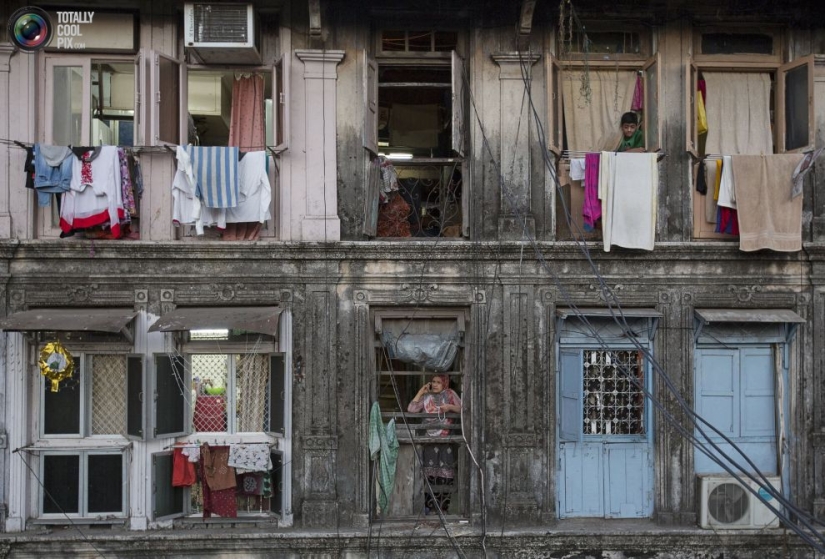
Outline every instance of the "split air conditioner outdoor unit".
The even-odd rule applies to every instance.
[[[261,64],[261,56],[258,48],[259,34],[254,10],[252,4],[204,3],[185,3],[184,8],[184,39],[186,48],[192,50],[203,63],[212,64]]]
[[[756,483],[744,477],[743,481],[756,491],[763,499],[758,498],[735,479],[728,476],[709,476],[700,476],[700,496],[701,500],[700,523],[701,528],[728,529],[761,529],[779,526],[779,519],[765,504],[762,499],[767,500],[776,510],[781,510],[781,506],[760,483]],[[776,491],[781,491],[780,478],[773,476],[765,476]]]

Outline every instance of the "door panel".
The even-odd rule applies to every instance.
[[[651,503],[652,488],[649,474],[650,464],[650,451],[647,443],[615,443],[605,445],[606,464],[605,473],[606,505],[606,517],[613,518],[635,518],[649,516],[652,512]]]
[[[562,464],[562,474],[560,486],[562,490],[560,512],[560,517],[598,517],[603,516],[603,496],[602,451],[601,444],[576,443],[563,443],[560,448]]]

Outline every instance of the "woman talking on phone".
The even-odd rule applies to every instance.
[[[424,475],[428,482],[425,486],[425,514],[436,513],[439,507],[442,513],[446,513],[449,506],[451,492],[438,491],[440,486],[454,485],[457,456],[455,444],[423,444],[421,455]],[[449,377],[445,375],[434,375],[430,382],[423,385],[408,406],[408,412],[413,413],[423,412],[436,415],[423,420],[423,424],[452,424],[453,420],[446,417],[446,413],[461,413],[461,399],[449,386]],[[431,437],[446,437],[452,433],[448,428],[427,429],[427,435]]]

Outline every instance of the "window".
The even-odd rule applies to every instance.
[[[686,65],[687,149],[697,163],[693,175],[698,181],[700,172],[705,180],[714,178],[716,160],[729,155],[764,155],[804,151],[814,145],[813,56],[805,57],[783,64],[781,57],[781,33],[776,29],[754,32],[743,29],[701,28],[694,35],[694,56]],[[731,239],[731,235],[717,232],[717,207],[714,199],[691,188],[693,199],[693,238]],[[706,116],[703,123],[698,121],[703,108]],[[724,115],[725,125],[720,124]]]
[[[621,115],[632,110],[636,112],[646,151],[658,151],[662,146],[659,106],[660,67],[658,53],[651,56],[652,38],[649,30],[631,25],[626,29],[618,30],[599,22],[588,22],[586,34],[578,31],[559,37],[558,55],[546,57],[548,149],[560,157],[558,170],[561,187],[556,196],[556,237],[560,240],[579,238],[583,233],[586,239],[601,239],[599,226],[585,228],[583,180],[571,179],[570,159],[581,159],[589,152],[616,150],[621,139]],[[571,213],[570,225],[564,207]]]
[[[365,53],[365,119],[364,145],[375,159],[370,167],[364,233],[373,237],[458,237],[467,235],[464,159],[467,132],[464,118],[466,102],[464,64],[456,52],[458,33],[450,31],[387,30],[380,33],[377,61]]]
[[[66,516],[72,518],[109,519],[125,517],[128,489],[125,455],[123,451],[83,451],[70,452],[42,452],[41,457],[41,466],[40,477],[43,486],[41,491],[40,516],[43,520],[53,519],[65,522]]]
[[[239,67],[231,69],[208,65],[188,66],[158,54],[159,67],[156,71],[159,85],[160,99],[156,113],[162,116],[152,122],[156,124],[155,142],[160,143],[207,146],[238,146],[241,152],[240,167],[246,152],[266,152],[264,156],[267,187],[256,184],[255,194],[245,195],[245,209],[233,212],[227,209],[224,217],[215,212],[201,214],[205,227],[203,232],[187,222],[182,230],[182,237],[191,238],[201,235],[207,239],[222,238],[226,240],[276,236],[276,227],[272,218],[276,213],[276,198],[272,193],[276,175],[272,153],[281,153],[288,148],[288,57],[284,56],[268,67]],[[240,118],[252,122],[252,126],[232,128],[233,111],[236,119]],[[265,223],[257,226],[247,224],[259,223],[263,214]],[[259,210],[247,207],[250,203],[258,205]],[[167,92],[170,96],[169,101],[164,103],[164,96]],[[238,222],[247,218],[255,220]],[[254,227],[256,232],[248,232]]]
[[[776,474],[777,470],[776,448],[775,387],[776,380],[773,351],[769,345],[754,345],[733,348],[711,347],[701,347],[697,349],[696,370],[696,410],[699,416],[706,420],[745,452],[761,472]],[[696,473],[724,473],[724,469],[702,453],[695,452]],[[732,446],[708,428],[703,426],[705,432],[729,455],[738,457]],[[697,433],[703,442],[703,437]]]
[[[126,147],[141,145],[145,137],[146,118],[139,93],[144,82],[143,52],[136,57],[110,56],[95,57],[52,54],[45,55],[42,73],[43,93],[40,97],[39,137],[47,144],[65,146],[89,146],[110,145]],[[59,204],[53,201],[47,207],[38,207],[36,216],[38,235],[42,237],[59,237]],[[128,228],[131,239],[139,235],[140,196],[134,196],[134,207],[129,207]],[[106,238],[99,226],[76,233],[91,238]]]
[[[284,509],[283,474],[284,438],[286,434],[286,380],[283,354],[274,352],[275,345],[272,336],[247,333],[235,329],[189,330],[180,355],[155,355],[153,429],[156,437],[186,437],[178,443],[184,447],[197,447],[206,439],[212,447],[218,448],[242,444],[255,447],[258,454],[265,451],[272,465],[266,469],[238,476],[235,497],[236,511],[239,516],[281,514]],[[200,476],[190,487],[172,487],[172,452],[161,452],[153,455],[153,474],[155,478],[154,513],[156,519],[188,515],[202,516],[204,512],[204,494]]]
[[[127,423],[128,409],[141,398],[128,384],[127,377],[142,374],[142,357],[120,353],[78,352],[73,354],[76,369],[72,377],[60,383],[58,391],[53,393],[50,380],[40,377],[41,438],[48,445],[40,449],[40,478],[44,486],[39,493],[39,508],[41,520],[65,521],[64,513],[73,518],[102,519],[124,518],[127,513],[128,493],[127,461],[125,457],[126,437],[131,437]]]
[[[374,362],[375,374],[373,400],[379,403],[384,423],[394,418],[400,446],[393,492],[388,504],[387,517],[396,519],[415,518],[422,514],[436,514],[439,506],[444,514],[462,516],[468,515],[469,463],[463,444],[467,423],[461,420],[469,415],[468,403],[461,401],[470,381],[465,376],[464,336],[466,315],[460,311],[418,311],[411,313],[392,311],[374,311],[376,333]],[[447,405],[448,411],[440,410],[441,405]]]

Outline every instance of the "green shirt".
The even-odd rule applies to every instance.
[[[616,151],[621,152],[636,148],[643,148],[644,150],[645,144],[644,139],[644,135],[641,129],[637,129],[631,137],[627,138],[623,136],[621,141]]]

